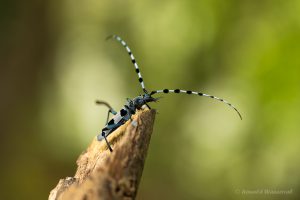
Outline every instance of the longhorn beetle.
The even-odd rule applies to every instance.
[[[109,108],[106,124],[101,133],[97,136],[98,142],[104,139],[108,148],[112,153],[112,149],[106,137],[111,134],[115,130],[126,122],[131,119],[131,116],[135,114],[136,110],[140,110],[144,104],[150,109],[152,108],[147,104],[151,102],[155,102],[159,99],[151,96],[158,93],[166,93],[164,94],[173,93],[185,93],[190,95],[192,94],[200,96],[208,97],[222,102],[226,104],[235,110],[242,120],[242,117],[238,110],[230,103],[222,99],[215,96],[209,95],[204,93],[187,90],[175,89],[171,89],[155,90],[149,93],[146,89],[140,70],[136,61],[129,47],[123,39],[116,35],[112,35],[108,37],[107,36],[107,40],[112,38],[118,41],[126,50],[130,57],[133,64],[135,68],[135,72],[136,72],[138,76],[138,80],[143,90],[144,94],[143,94],[132,99],[127,98],[127,102],[119,112],[117,112],[107,103],[103,101],[96,100],[96,104],[100,105],[101,103]],[[108,122],[110,112],[114,117]]]

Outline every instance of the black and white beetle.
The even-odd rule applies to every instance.
[[[135,114],[136,110],[140,110],[144,104],[150,109],[150,106],[146,103],[155,102],[159,99],[151,96],[157,93],[181,93],[192,94],[200,96],[208,97],[223,102],[235,110],[242,120],[242,117],[238,110],[230,103],[218,97],[198,92],[187,90],[176,89],[172,90],[166,89],[160,90],[156,90],[149,93],[146,89],[143,80],[142,76],[136,61],[131,51],[126,42],[116,35],[112,35],[107,38],[108,39],[112,38],[115,39],[123,45],[127,51],[135,68],[135,70],[138,76],[138,79],[145,94],[139,96],[132,99],[127,98],[127,102],[121,110],[117,113],[108,103],[101,101],[96,100],[96,104],[101,104],[106,105],[109,109],[107,117],[107,121],[105,126],[102,130],[102,133],[97,136],[98,141],[104,139],[110,151],[112,152],[112,149],[106,137],[127,121],[131,119],[131,116]],[[108,120],[111,112],[114,116],[109,122]]]

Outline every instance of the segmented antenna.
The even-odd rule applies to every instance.
[[[146,89],[145,88],[145,87],[142,76],[137,63],[134,56],[131,51],[129,47],[124,40],[122,40],[119,36],[115,35],[112,35],[107,37],[107,40],[112,38],[115,39],[122,44],[122,45],[126,50],[128,53],[135,68],[135,72],[136,72],[138,76],[138,80],[140,83],[142,88],[145,93],[148,93]]]
[[[165,90],[159,90],[153,91],[149,94],[152,95],[158,93],[182,93],[191,94],[207,97],[218,100],[219,101],[223,102],[235,110],[239,116],[242,121],[242,117],[239,111],[230,103],[223,99],[219,98],[215,96],[210,95],[199,92],[192,91],[188,90],[174,89],[176,90],[163,89]]]

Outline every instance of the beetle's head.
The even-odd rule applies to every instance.
[[[150,95],[146,93],[146,94],[141,95],[133,99],[134,104],[137,109],[141,109],[141,107],[147,103],[151,102],[155,102],[159,99],[158,98],[154,98]]]

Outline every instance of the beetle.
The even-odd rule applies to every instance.
[[[144,105],[151,109],[148,103],[153,102],[157,102],[159,98],[156,98],[152,96],[158,93],[162,93],[166,94],[171,93],[184,93],[190,95],[196,95],[211,98],[217,100],[226,104],[230,107],[235,110],[241,119],[243,119],[239,111],[232,104],[221,98],[211,95],[200,92],[190,91],[192,90],[172,89],[154,90],[149,93],[146,89],[141,73],[135,58],[126,42],[116,35],[112,35],[106,38],[109,39],[114,39],[121,43],[126,50],[130,57],[131,61],[135,67],[135,71],[138,76],[138,80],[143,90],[144,94],[138,96],[132,99],[127,98],[127,102],[119,112],[116,112],[107,102],[96,100],[96,104],[100,105],[104,105],[109,108],[107,118],[106,124],[99,135],[97,136],[97,140],[100,141],[104,139],[106,143],[108,148],[111,152],[113,151],[106,137],[111,134],[115,130],[132,118],[130,117],[135,114],[136,110],[140,110]],[[108,120],[110,113],[114,115],[112,119]]]

